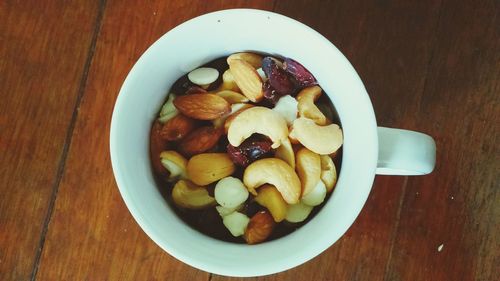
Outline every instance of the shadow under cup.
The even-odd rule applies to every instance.
[[[173,29],[156,41],[139,59],[126,78],[116,102],[111,125],[110,146],[112,165],[119,190],[130,212],[147,235],[164,250],[176,258],[194,267],[217,274],[232,276],[257,276],[275,273],[300,265],[321,253],[341,237],[359,214],[370,192],[376,169],[378,144],[375,118],[372,106],[361,80],[351,65],[335,46],[317,32],[294,20],[274,13],[256,10],[237,9],[221,11],[201,16],[184,23]],[[194,230],[178,217],[159,192],[150,167],[149,150],[149,131],[168,90],[177,79],[191,70],[218,57],[245,50],[250,50],[290,57],[298,61],[311,71],[334,104],[342,124],[344,136],[342,167],[335,190],[323,208],[311,221],[285,237],[258,245],[235,244],[213,239]]]

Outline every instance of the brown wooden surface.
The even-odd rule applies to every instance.
[[[0,250],[0,280],[240,280],[206,273],[182,264],[162,251],[140,230],[121,200],[112,174],[108,150],[109,124],[115,98],[126,75],[141,53],[160,36],[179,23],[206,12],[233,7],[252,7],[276,11],[306,23],[326,36],[348,57],[362,78],[373,102],[379,125],[424,131],[437,139],[437,168],[432,175],[421,177],[378,177],[365,207],[353,226],[338,242],[318,257],[293,270],[253,280],[497,280],[500,273],[500,138],[500,5],[495,0],[477,1],[428,0],[424,1],[184,1],[178,0],[127,1],[60,1],[0,2]]]

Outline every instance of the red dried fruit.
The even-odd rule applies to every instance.
[[[235,147],[228,143],[227,150],[228,154],[231,160],[236,164],[240,166],[246,167],[251,163],[263,157],[271,151],[272,141],[266,138],[262,137],[251,137],[246,140],[239,146]]]
[[[292,77],[293,77],[297,85],[302,88],[317,85],[317,82],[314,76],[302,65],[298,62],[289,58],[285,58],[283,65],[284,65],[284,70]]]
[[[270,102],[271,102],[271,104],[275,105],[280,98],[281,96],[280,94],[276,92],[276,90],[272,87],[268,81],[266,81],[263,85],[263,92],[264,98]]]
[[[267,77],[270,84],[275,90],[280,95],[286,95],[295,93],[296,87],[293,81],[286,71],[277,63],[279,63],[275,58],[269,57],[265,57],[262,61],[262,68]]]

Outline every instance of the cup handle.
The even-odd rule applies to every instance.
[[[435,141],[428,135],[414,131],[382,127],[378,127],[379,153],[376,174],[383,175],[423,175],[431,173],[435,167],[436,149]]]

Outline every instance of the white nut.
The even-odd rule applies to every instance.
[[[177,108],[174,106],[173,102],[176,97],[174,94],[170,93],[168,96],[167,100],[161,108],[158,120],[161,123],[165,123],[169,120],[176,116],[179,112]]]
[[[223,217],[223,223],[233,236],[237,237],[242,235],[244,234],[248,224],[250,220],[247,216],[241,213],[237,212],[234,212],[230,214]]]
[[[287,140],[288,136],[288,128],[285,119],[278,113],[268,108],[260,106],[256,106],[245,110],[235,117],[229,126],[228,135],[228,139],[230,144],[236,147],[240,145],[243,141],[255,133],[263,134],[270,138],[273,143],[270,147],[275,148],[280,146],[282,142]]]
[[[311,206],[316,206],[321,204],[324,200],[326,196],[327,191],[324,183],[320,180],[317,184],[313,189],[313,190],[306,195],[302,197],[301,201],[305,204]]]
[[[266,81],[268,79],[266,75],[265,76],[265,72],[261,69],[263,68],[259,68],[255,70],[257,71],[257,72],[263,81]]]
[[[227,177],[218,181],[216,185],[214,193],[216,202],[223,207],[228,208],[235,208],[239,205],[246,201],[249,195],[248,191],[242,182],[237,178],[231,177]]]
[[[280,98],[273,109],[273,110],[277,112],[287,121],[287,125],[291,125],[296,118],[297,120],[298,108],[298,103],[296,99],[289,95],[287,95]]]
[[[301,202],[298,203],[293,205],[289,205],[287,213],[285,220],[289,222],[296,223],[304,221],[307,218],[311,212],[313,208],[312,206],[309,206]]]
[[[240,210],[243,206],[243,204],[241,204],[236,207],[232,208],[228,208],[221,206],[216,206],[216,209],[217,211],[221,217],[224,217],[236,211]]]
[[[197,85],[202,86],[208,85],[216,81],[219,75],[219,73],[217,69],[206,67],[202,67],[191,71],[188,75],[188,79],[193,83]]]

